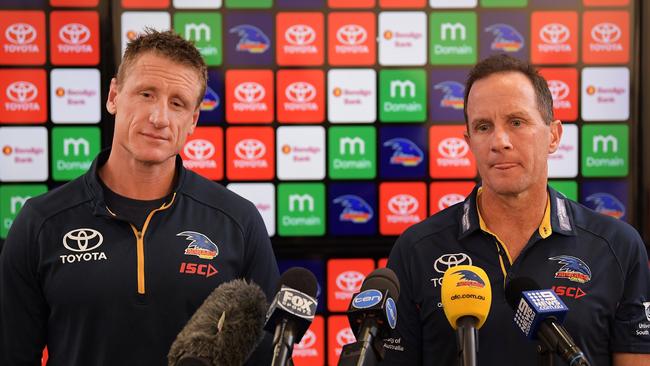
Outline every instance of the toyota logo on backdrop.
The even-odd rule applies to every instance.
[[[103,242],[103,237],[101,233],[93,229],[87,228],[81,228],[70,231],[63,236],[63,245],[68,249],[75,252],[89,252],[99,247]]]
[[[367,37],[367,33],[365,29],[359,25],[353,24],[350,24],[343,26],[337,31],[336,36],[337,40],[341,43],[347,45],[359,45],[366,41]]]
[[[336,336],[336,340],[339,346],[341,346],[341,347],[354,342],[356,341],[356,339],[351,329],[352,328],[344,328],[338,332]]]
[[[297,103],[303,103],[312,101],[316,95],[316,91],[315,87],[311,84],[306,82],[294,82],[287,87],[285,93],[286,97],[292,102]]]
[[[32,83],[27,81],[18,81],[14,82],[7,87],[6,92],[7,97],[13,102],[20,103],[26,103],[31,102],[37,98],[38,94],[38,90],[36,86]]]
[[[469,149],[468,145],[463,139],[455,137],[450,137],[441,141],[438,146],[438,152],[443,156],[447,158],[457,158],[464,157],[467,153]]]
[[[240,158],[246,160],[256,160],[262,158],[266,152],[266,148],[264,144],[260,140],[254,139],[244,139],[237,143],[235,147],[235,154]]]
[[[412,214],[416,212],[419,206],[418,200],[414,197],[410,195],[406,194],[400,194],[392,197],[388,202],[388,207],[390,211],[394,214],[401,215],[408,215]]]
[[[615,24],[605,22],[607,23],[600,23],[594,26],[591,31],[591,35],[593,39],[599,43],[606,44],[610,44],[614,43],[620,39],[622,32],[620,28]]]
[[[32,43],[35,39],[37,35],[36,29],[32,25],[25,23],[15,23],[6,28],[5,35],[8,41],[11,43],[19,45],[24,45]]]
[[[237,100],[244,103],[255,103],[261,101],[265,96],[265,88],[260,84],[256,82],[246,82],[240,84],[235,88],[234,93]]]
[[[316,336],[314,332],[310,329],[309,328],[302,338],[300,342],[295,345],[296,349],[303,350],[313,347],[316,341]]]
[[[540,29],[539,34],[540,38],[547,44],[562,44],[566,42],[570,36],[570,31],[568,27],[562,24],[556,23],[550,23],[552,24],[547,24]]]
[[[451,193],[446,195],[445,195],[439,199],[438,203],[438,207],[441,211],[442,210],[455,204],[464,201],[466,197],[460,194],[455,193]]]
[[[564,82],[560,80],[548,80],[547,84],[550,91],[552,95],[552,100],[564,100],[568,96],[569,92],[569,86]]]
[[[307,45],[311,44],[316,39],[316,33],[313,28],[307,25],[301,24],[297,24],[288,28],[285,32],[285,40],[292,45],[296,45],[300,46]]]
[[[184,152],[186,156],[193,160],[208,160],[214,155],[215,151],[215,147],[210,141],[202,139],[195,139],[190,141],[186,144],[184,148]]]
[[[361,272],[351,270],[349,271],[343,272],[337,276],[336,280],[336,284],[339,289],[343,291],[353,293],[359,290],[365,277]]]
[[[59,37],[64,43],[72,45],[78,45],[83,44],[89,40],[91,35],[89,28],[82,24],[76,23],[70,23],[63,26],[59,31]]]
[[[461,265],[472,265],[472,260],[467,254],[463,253],[458,253],[454,254],[447,254],[443,255],[436,260],[434,264],[434,269],[439,273],[443,274],[450,268]]]

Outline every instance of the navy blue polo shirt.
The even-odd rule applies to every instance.
[[[505,247],[495,235],[490,232],[480,218],[476,202],[478,186],[467,199],[411,227],[400,236],[389,255],[388,267],[394,270],[402,286],[398,304],[398,322],[392,338],[385,343],[386,359],[382,365],[454,365],[458,363],[456,337],[442,310],[440,290],[443,274],[450,266],[469,264],[485,269],[491,283],[492,301],[490,313],[479,333],[478,363],[484,365],[518,365],[539,363],[536,342],[529,341],[513,323],[514,312],[507,303],[504,294],[504,281],[523,276],[533,278],[541,287],[554,289],[570,309],[563,324],[593,365],[611,365],[611,353],[650,353],[650,279],[646,249],[637,231],[627,223],[595,212],[571,200],[549,187],[548,202],[543,221],[517,258],[512,261]],[[557,357],[556,364],[563,364]]]

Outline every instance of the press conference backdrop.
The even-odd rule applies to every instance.
[[[283,269],[296,264],[311,269],[320,281],[319,316],[294,353],[297,365],[336,364],[342,345],[355,340],[342,313],[368,273],[382,265],[396,237],[409,226],[461,200],[469,193],[477,178],[476,164],[463,138],[463,86],[468,70],[480,59],[495,53],[507,53],[539,65],[553,95],[555,116],[565,122],[562,144],[549,161],[550,184],[571,198],[605,214],[625,220],[647,233],[648,227],[640,222],[649,205],[642,203],[639,95],[640,75],[639,48],[641,1],[623,0],[206,0],[4,0],[0,5],[0,240],[5,238],[11,223],[27,198],[40,194],[83,174],[101,148],[110,146],[114,123],[103,107],[108,87],[127,41],[147,27],[174,30],[197,45],[209,66],[208,89],[202,104],[199,126],[181,151],[186,167],[224,185],[255,203],[263,218]],[[440,273],[463,258],[440,257],[432,264]]]

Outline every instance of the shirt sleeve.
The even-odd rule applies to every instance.
[[[28,202],[20,211],[12,225],[0,254],[0,364],[13,366],[24,365],[40,365],[42,354],[46,341],[46,327],[48,315],[48,308],[39,283],[37,271],[38,257],[36,247],[37,228],[35,224],[35,214]]]
[[[400,294],[397,303],[397,324],[395,329],[391,333],[391,337],[384,341],[385,358],[381,365],[421,365],[422,343],[422,339],[420,319],[420,312],[417,304],[414,300],[412,288],[413,282],[409,270],[411,268],[408,250],[409,239],[407,235],[402,235],[396,242],[390,254],[387,267],[393,270],[397,276],[400,284]]]
[[[274,254],[271,243],[263,221],[257,209],[252,206],[249,224],[247,228],[246,252],[246,256],[244,272],[244,278],[253,282],[259,285],[267,296],[267,300],[270,302],[274,296],[279,279],[279,272],[275,255]],[[248,360],[247,365],[270,365],[272,357],[272,335],[266,331],[264,338]]]
[[[636,231],[630,227],[630,232],[627,236],[630,243],[628,251],[618,254],[621,261],[624,278],[623,283],[623,293],[618,305],[612,325],[612,332],[611,351],[615,353],[650,353],[650,274],[646,249],[642,240]]]

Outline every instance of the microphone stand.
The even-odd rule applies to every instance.
[[[478,333],[476,328],[477,322],[476,318],[469,316],[464,316],[457,319],[457,332],[459,349],[458,351],[462,366],[477,366],[478,339]]]

